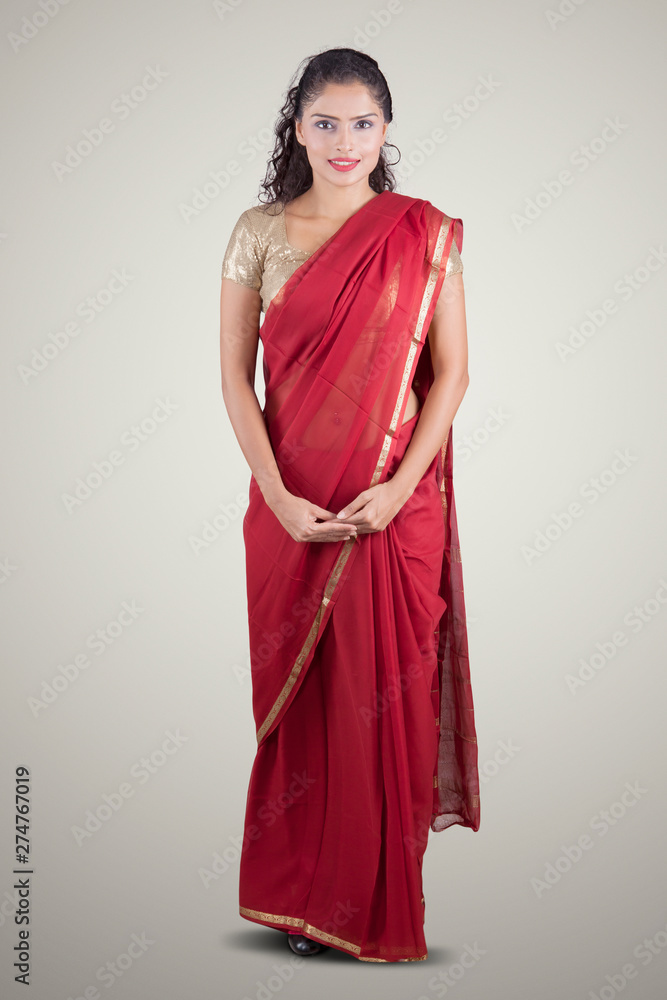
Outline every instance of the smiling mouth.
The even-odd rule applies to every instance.
[[[338,165],[349,165],[357,163],[361,161],[357,159],[330,159],[329,162]]]

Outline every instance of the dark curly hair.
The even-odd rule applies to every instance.
[[[276,142],[264,179],[261,183],[259,199],[264,205],[286,204],[311,187],[313,180],[312,171],[305,148],[296,138],[295,121],[301,121],[304,109],[318,97],[328,83],[345,84],[356,82],[363,84],[381,109],[385,122],[392,122],[392,98],[386,80],[376,60],[364,52],[349,48],[332,48],[308,58],[297,84],[290,87],[275,126]],[[369,185],[374,191],[395,190],[396,182],[391,167],[397,164],[387,164],[385,148],[394,144],[384,142],[377,164],[369,176]],[[262,192],[269,199],[262,201]]]

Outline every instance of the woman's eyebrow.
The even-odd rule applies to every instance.
[[[311,114],[311,117],[325,117],[330,118],[334,120],[341,120],[335,116],[316,112]],[[355,120],[374,116],[377,117],[377,113],[367,113],[369,114],[354,116],[349,120]]]

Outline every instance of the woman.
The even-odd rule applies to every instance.
[[[313,57],[288,95],[278,126],[272,177],[262,184],[269,200],[242,213],[229,240],[222,267],[221,314],[222,387],[230,420],[252,472],[244,529],[253,701],[258,747],[250,779],[240,871],[240,915],[286,932],[293,952],[312,955],[331,945],[364,961],[413,961],[427,958],[421,869],[428,833],[456,824],[479,829],[477,749],[468,660],[463,588],[452,482],[451,422],[468,385],[465,310],[460,258],[463,225],[424,200],[396,193],[383,146],[393,107],[385,79],[373,58],[351,49],[331,49]],[[262,336],[266,402],[261,410],[254,388],[257,341]]]

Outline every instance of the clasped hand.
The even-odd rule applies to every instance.
[[[288,493],[272,504],[272,510],[285,529],[296,541],[313,542],[339,541],[365,533],[369,533],[383,530],[405,503],[410,496],[398,491],[390,480],[364,490],[350,503],[343,508],[343,516],[338,517],[336,512],[329,511],[307,500]]]

